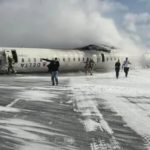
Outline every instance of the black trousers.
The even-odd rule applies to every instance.
[[[120,68],[115,68],[116,76],[117,79],[119,76],[119,74]]]
[[[124,67],[125,76],[127,77],[128,76],[129,68],[130,67]]]

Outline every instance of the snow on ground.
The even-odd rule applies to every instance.
[[[39,150],[46,149],[44,150],[53,149],[66,149],[71,150],[75,149],[84,150],[133,150],[141,150],[150,149],[150,70],[146,69],[138,69],[136,70],[130,70],[128,78],[124,77],[124,72],[121,70],[119,79],[116,79],[114,72],[100,73],[96,73],[92,76],[88,75],[70,74],[59,76],[59,86],[51,86],[50,77],[48,76],[6,76],[8,77],[2,76],[0,86],[0,92],[1,96],[0,101],[0,110],[1,114],[0,119],[0,132],[1,134],[0,139],[4,141],[4,145],[0,145],[8,148],[5,150],[14,149],[8,145],[8,140],[13,145],[15,150],[26,150],[35,149]]]
[[[98,74],[94,74],[94,76],[78,77],[72,79],[70,83],[74,96],[73,95],[74,105],[77,111],[81,113],[83,117],[81,121],[84,125],[87,132],[92,131],[96,131],[98,127],[101,131],[105,131],[113,137],[113,132],[107,123],[104,119],[101,113],[98,109],[98,103],[102,101],[108,108],[117,113],[117,115],[122,116],[123,120],[125,121],[127,126],[128,126],[144,138],[146,146],[150,149],[150,70],[130,70],[128,78],[125,78],[123,72],[119,73],[121,74],[119,79],[115,79],[115,76],[113,72],[109,73]],[[94,115],[96,118],[96,120],[90,117]]]

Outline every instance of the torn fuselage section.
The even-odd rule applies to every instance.
[[[77,48],[75,49],[86,51],[92,51],[93,50],[103,52],[111,53],[111,51],[115,49],[115,47],[106,45],[102,44],[104,45],[99,45],[101,46],[91,44],[91,45],[84,46],[84,47]]]

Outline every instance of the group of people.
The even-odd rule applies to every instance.
[[[60,64],[57,58],[53,59],[55,60],[43,59],[44,60],[50,62],[47,66],[49,71],[50,73],[51,71],[51,75],[52,85],[58,85],[58,72]],[[93,59],[91,58],[87,58],[85,62],[84,61],[85,65],[84,67],[85,71],[85,74],[89,74],[88,73],[91,75],[93,74],[93,70],[95,63]],[[122,69],[123,68],[125,73],[125,77],[129,76],[128,75],[129,69],[130,64],[131,64],[129,60],[128,61],[128,57],[127,56],[122,65]],[[13,73],[15,73],[14,66],[13,68],[14,62],[13,58],[12,58],[8,56],[8,74],[12,72]],[[117,78],[119,78],[119,74],[121,65],[119,58],[118,60],[115,64],[116,79]]]
[[[53,59],[55,60],[43,59],[44,60],[50,62],[47,66],[49,71],[50,73],[51,71],[51,77],[52,85],[58,85],[58,73],[60,64],[57,58]],[[87,74],[89,73],[91,76],[93,73],[93,69],[95,64],[94,60],[90,58],[91,59],[87,58],[86,62],[83,63],[85,63],[85,67],[84,67],[86,75]],[[125,73],[125,77],[129,76],[128,75],[129,69],[129,65],[131,64],[129,60],[128,61],[128,57],[127,56],[122,65],[122,69],[123,68]],[[119,74],[121,65],[119,58],[118,60],[115,64],[116,79],[117,78],[119,78]]]
[[[48,69],[51,74],[51,77],[52,85],[58,85],[58,73],[60,64],[57,58],[53,59],[55,60],[43,59],[41,59],[50,63],[47,65]],[[95,63],[93,60],[94,59],[89,58],[91,59],[87,58],[86,62],[84,62],[85,64],[85,68],[84,66],[85,72],[87,75],[89,73],[91,76],[93,74],[93,70]]]
[[[123,68],[125,73],[125,77],[129,76],[128,75],[129,69],[130,64],[131,64],[129,60],[128,61],[128,57],[127,56],[122,65],[122,69]],[[115,64],[115,66],[116,78],[118,79],[121,65],[119,58],[118,60]]]

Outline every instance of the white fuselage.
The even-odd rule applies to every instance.
[[[97,70],[109,70],[115,67],[113,66],[119,57],[120,60],[119,55],[115,52],[109,52],[111,53],[106,52],[91,50],[92,51],[72,50],[66,50],[48,49],[44,49],[24,48],[1,48],[0,53],[0,72],[7,72],[8,64],[8,56],[12,57],[15,61],[14,68],[17,72],[22,73],[47,72],[48,70],[47,66],[49,62],[42,60],[43,58],[51,60],[57,57],[60,63],[60,71],[65,71],[63,72],[72,71],[84,71],[85,62],[87,58],[92,58],[96,64],[94,69]]]

